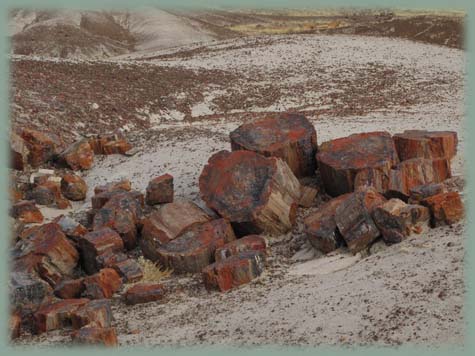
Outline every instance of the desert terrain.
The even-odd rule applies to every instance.
[[[192,200],[202,207],[197,180],[211,154],[230,147],[229,133],[243,123],[285,111],[303,114],[316,128],[318,144],[354,133],[380,131],[396,134],[411,129],[456,131],[458,135],[458,151],[452,162],[452,189],[464,195],[464,108],[465,54],[463,46],[463,15],[456,13],[371,12],[211,10],[198,11],[145,9],[132,12],[99,12],[15,10],[11,15],[11,120],[13,129],[28,127],[53,132],[69,144],[88,135],[121,130],[137,152],[131,156],[117,155],[97,156],[91,169],[79,173],[90,188],[86,199],[64,210],[41,206],[46,222],[66,213],[81,221],[91,206],[92,187],[125,178],[131,180],[133,189],[144,191],[152,178],[169,172],[174,178],[175,199]],[[267,345],[388,345],[415,344],[429,346],[464,345],[464,221],[415,234],[399,244],[387,245],[380,239],[366,250],[353,254],[342,248],[325,255],[310,246],[303,229],[303,221],[326,197],[320,197],[315,207],[298,209],[297,222],[288,234],[266,238],[269,246],[265,272],[258,279],[225,293],[206,291],[199,275],[164,275],[160,280],[168,289],[166,302],[124,306],[118,293],[112,299],[113,322],[120,346]],[[70,343],[69,334],[63,329],[37,335],[25,333],[13,344],[45,346]],[[16,177],[26,177],[35,170],[11,173]],[[130,256],[141,256],[140,248],[130,251]]]

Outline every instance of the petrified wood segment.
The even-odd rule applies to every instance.
[[[265,239],[259,235],[249,235],[228,243],[225,245],[216,249],[215,256],[215,260],[218,262],[230,257],[238,254],[245,251],[257,251],[262,252],[263,256],[265,256],[267,247]]]
[[[114,293],[118,291],[122,285],[122,280],[120,276],[114,269],[108,268],[104,268],[94,275],[90,276],[84,278],[84,291],[81,296],[91,299],[107,299],[112,297]]]
[[[154,283],[143,283],[137,284],[132,287],[128,289],[124,295],[124,300],[126,304],[131,305],[147,303],[164,299],[165,294],[165,290],[162,284]]]
[[[300,198],[300,183],[285,162],[280,159],[273,157],[268,158],[250,151],[239,150],[234,152],[220,151],[212,156],[203,170],[199,179],[199,185],[202,199],[206,202],[207,206],[231,222],[239,235],[258,234],[263,232],[273,235],[284,233],[290,230],[295,220],[297,204]]]
[[[93,300],[82,306],[73,312],[71,316],[72,327],[75,329],[79,329],[84,326],[94,326],[103,328],[110,327],[112,322],[112,313],[110,301],[106,299],[99,299],[97,300]]]
[[[325,203],[321,206],[316,211],[305,218],[304,222],[305,232],[312,246],[324,253],[328,253],[344,245],[344,241],[337,228],[335,217],[336,211],[340,204],[348,198],[352,193],[348,193],[335,198]]]
[[[76,175],[72,174],[66,174],[62,177],[61,184],[61,191],[64,196],[68,199],[74,201],[80,201],[85,199],[88,189],[87,185],[84,180],[80,177]]]
[[[95,154],[101,155],[118,154],[124,154],[133,147],[126,141],[125,137],[121,134],[107,134],[105,135],[99,135],[90,139],[89,138],[89,143]]]
[[[34,305],[38,305],[45,301],[52,292],[52,290],[49,284],[41,279],[36,274],[18,271],[12,271],[10,277],[9,286],[9,301],[13,307],[19,307],[30,304]]]
[[[38,131],[31,129],[23,129],[20,134],[24,141],[29,151],[28,162],[29,160],[30,165],[36,168],[42,164],[53,158],[63,144],[60,138],[52,134]]]
[[[345,241],[350,251],[354,253],[358,252],[364,249],[380,235],[380,232],[373,220],[372,215],[373,210],[384,203],[387,200],[373,188],[368,188],[352,194],[339,205],[336,210],[335,219],[338,229]]]
[[[407,130],[402,133],[394,135],[394,140],[399,157],[401,161],[413,158],[425,158],[429,159],[444,158],[449,160],[456,155],[458,142],[457,133],[453,131],[437,131],[415,130]]]
[[[264,269],[264,257],[261,252],[255,251],[245,251],[218,262],[212,264],[203,269],[202,276],[204,284],[207,290],[211,290],[216,289],[223,292],[247,283],[261,275]]]
[[[174,191],[173,178],[170,174],[166,174],[155,178],[150,181],[147,187],[146,192],[145,200],[148,205],[154,205],[173,202]]]
[[[38,310],[34,315],[36,330],[37,333],[41,333],[53,330],[61,329],[72,324],[72,314],[79,308],[89,302],[89,300],[84,298],[79,299],[68,299],[44,305],[38,309]]]
[[[72,299],[80,297],[84,290],[84,281],[83,277],[78,279],[64,280],[60,282],[55,286],[54,293],[58,298],[65,299]]]
[[[121,261],[111,265],[111,267],[115,269],[121,277],[125,283],[131,283],[139,281],[143,278],[143,273],[141,268],[139,264],[133,259],[128,259]]]
[[[76,344],[85,345],[101,346],[110,347],[116,347],[118,344],[115,328],[110,327],[106,328],[96,327],[98,326],[85,326],[80,329],[76,331],[71,334],[72,342]]]
[[[80,170],[86,170],[91,168],[93,163],[94,157],[94,153],[87,139],[82,140],[78,141],[71,145],[58,155],[58,163],[63,166],[67,167],[75,171]]]
[[[277,157],[286,162],[294,174],[299,177],[314,175],[316,168],[315,154],[317,150],[317,135],[314,127],[303,115],[288,113],[284,113],[279,115],[253,122],[244,124],[239,127],[230,134],[231,145],[232,151],[241,150],[246,150],[253,151],[268,157]]]
[[[417,225],[421,223],[427,225],[430,217],[429,211],[426,207],[419,205],[406,204],[402,200],[396,199],[391,199],[373,210],[373,218],[382,235],[383,239],[386,243],[399,243],[409,236]]]
[[[435,227],[443,225],[451,225],[461,220],[464,216],[464,208],[459,192],[449,192],[435,195],[425,199],[421,203],[429,208],[431,215],[431,225]]]
[[[442,183],[430,183],[432,184],[419,185],[414,187],[409,190],[409,203],[419,203],[423,200],[432,196],[443,193],[447,193],[447,187]]]
[[[130,191],[131,189],[131,183],[130,181],[126,179],[122,179],[122,180],[112,182],[104,184],[105,185],[96,186],[94,189],[94,194],[100,194],[106,192],[110,192],[119,190],[122,191]]]
[[[355,134],[323,143],[320,147],[316,157],[324,186],[328,194],[335,196],[354,191],[355,176],[361,171],[369,169],[381,171],[378,173],[372,172],[373,175],[389,176],[390,168],[398,163],[397,153],[392,139],[390,134],[386,132],[372,132],[366,133]]]
[[[23,170],[27,167],[28,161],[29,151],[24,140],[20,136],[13,132],[12,132],[10,136],[10,167],[16,170]]]
[[[13,218],[18,219],[24,223],[28,224],[29,223],[42,223],[44,218],[40,210],[36,207],[35,203],[31,201],[27,201],[23,200],[18,202],[13,205],[10,211],[10,214]]]
[[[158,247],[155,253],[156,257],[163,266],[173,269],[174,272],[181,273],[194,273],[199,272],[206,266],[213,262],[216,249],[225,245],[225,244],[235,240],[235,236],[231,226],[225,219],[218,219],[196,226],[165,245]]]
[[[156,258],[155,253],[156,248],[167,243],[183,233],[195,225],[204,223],[210,220],[210,216],[195,204],[188,201],[177,201],[162,206],[158,209],[142,220],[142,235],[141,244],[142,250],[145,256],[152,259]]]

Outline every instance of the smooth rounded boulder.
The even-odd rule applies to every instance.
[[[279,115],[265,118],[251,123],[244,124],[239,127],[230,134],[231,145],[232,151],[241,150],[246,150],[253,151],[268,157],[277,157],[285,161],[296,176],[300,178],[306,176],[314,175],[316,168],[315,154],[317,150],[317,135],[314,127],[303,115],[290,113],[284,113]]]
[[[289,231],[295,221],[298,202],[300,198],[300,183],[285,162],[280,159],[273,157],[268,158],[251,151],[238,150],[233,152],[221,151],[212,156],[200,175],[199,184],[201,196],[209,208],[215,211],[224,218],[228,219],[239,236],[264,233],[271,235],[277,235]]]

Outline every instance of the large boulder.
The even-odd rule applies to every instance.
[[[379,171],[370,174],[377,175],[388,176],[392,167],[398,163],[398,158],[394,143],[390,134],[386,132],[370,132],[356,134],[326,142],[319,146],[319,151],[316,156],[321,176],[326,192],[331,195],[335,196],[354,191],[355,183],[355,179],[358,173],[364,171],[368,174],[367,170],[375,170]]]
[[[393,137],[399,157],[401,161],[416,158],[424,158],[429,159],[444,158],[449,160],[456,155],[458,142],[457,133],[453,131],[437,131],[415,130],[407,130],[402,133],[396,134]]]
[[[80,170],[86,170],[91,168],[94,160],[94,152],[91,147],[88,140],[84,139],[79,141],[78,141],[71,145],[59,154],[58,159],[57,158],[58,163],[75,171]]]
[[[386,199],[373,188],[366,188],[353,193],[336,208],[335,219],[337,227],[351,252],[356,253],[368,247],[376,238],[380,236],[380,231],[373,220],[372,215],[375,208],[385,203]]]
[[[239,235],[266,233],[272,235],[284,233],[290,230],[296,218],[297,203],[300,198],[300,183],[285,162],[280,159],[273,157],[267,158],[251,151],[240,150],[235,152],[221,151],[212,156],[203,170],[199,179],[199,184],[201,196],[209,208],[213,209],[221,216],[229,220]]]
[[[401,242],[414,231],[418,231],[417,227],[425,224],[427,226],[430,218],[429,209],[420,205],[407,204],[399,199],[391,199],[380,206],[375,208],[372,215],[375,223],[381,232],[383,240],[389,244]]]
[[[143,212],[143,195],[138,196],[132,192],[125,192],[121,193],[115,194],[107,201],[107,203],[95,213],[93,220],[93,230],[96,230],[102,227],[108,227],[118,232],[124,242],[124,246],[128,249],[132,249],[136,246],[138,233],[137,228],[137,224],[141,221]]]
[[[222,292],[232,289],[247,283],[261,275],[264,270],[264,257],[262,253],[258,251],[245,251],[205,267],[202,272],[202,279],[207,290],[218,290]]]
[[[194,226],[210,221],[211,217],[195,204],[189,201],[176,201],[161,206],[147,217],[142,220],[142,235],[141,246],[145,256],[153,256],[153,252],[156,248],[169,242]]]
[[[173,240],[162,246],[160,246],[155,250],[153,255],[146,255],[152,259],[160,261],[162,266],[172,269],[177,273],[195,273],[199,272],[206,266],[213,262],[216,249],[234,240],[235,236],[231,226],[225,219],[217,219],[194,227]]]
[[[243,124],[230,134],[231,145],[232,151],[241,150],[246,150],[253,151],[268,157],[277,157],[286,162],[294,174],[298,177],[314,175],[316,168],[315,154],[317,150],[317,135],[314,127],[303,115],[290,113],[285,113],[270,117],[250,123]]]
[[[155,178],[150,181],[147,187],[146,192],[145,200],[148,205],[155,205],[160,204],[169,203],[173,202],[174,192],[173,178],[170,174],[166,174]]]
[[[22,238],[15,246],[13,253],[15,270],[22,270],[28,272],[37,272],[40,276],[44,280],[54,287],[65,275],[70,277],[79,260],[79,254],[73,245],[66,237],[57,223],[49,223],[40,226],[36,226],[22,232]]]
[[[305,232],[308,239],[312,246],[324,253],[328,253],[336,249],[345,244],[344,240],[339,232],[337,228],[335,217],[337,208],[347,199],[352,195],[352,193],[348,193],[332,199],[321,206],[313,213],[307,216],[304,220]]]

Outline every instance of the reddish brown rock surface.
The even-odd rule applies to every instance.
[[[137,224],[141,221],[142,217],[143,195],[138,196],[132,192],[124,192],[122,193],[113,195],[105,205],[95,213],[93,220],[93,230],[96,230],[102,227],[108,227],[118,232],[122,239],[126,248],[130,250],[136,246],[137,240]]]
[[[218,219],[196,226],[165,245],[158,247],[155,252],[153,260],[158,259],[162,266],[170,268],[175,272],[180,273],[194,273],[199,272],[206,266],[213,262],[216,249],[225,245],[225,244],[235,240],[235,236],[231,226],[225,219]]]
[[[336,249],[345,244],[343,239],[338,230],[335,219],[336,210],[345,200],[351,196],[351,193],[349,193],[335,198],[325,203],[321,206],[313,213],[308,216],[304,219],[305,232],[312,246],[324,253],[328,253]]]
[[[34,315],[36,330],[37,333],[41,333],[64,328],[70,326],[72,323],[72,314],[79,308],[89,302],[89,300],[84,298],[79,299],[68,299],[43,305],[38,310]]]
[[[132,287],[128,289],[124,295],[124,300],[126,304],[131,305],[146,303],[157,301],[163,299],[165,295],[165,290],[163,285],[155,283],[140,283],[142,284],[137,284]]]
[[[58,224],[52,223],[42,225],[30,228],[22,233],[22,238],[17,244],[13,252],[14,262],[14,267],[20,270],[37,272],[43,279],[53,286],[61,280],[65,276],[70,276],[79,259],[79,255],[77,251],[61,230]]]
[[[28,199],[35,201],[36,204],[48,206],[55,204],[62,199],[60,186],[57,182],[51,181],[46,181],[34,187],[27,195]]]
[[[120,276],[114,269],[108,268],[104,268],[94,275],[90,276],[84,278],[84,283],[85,289],[82,296],[91,299],[108,299],[112,297],[114,293],[118,291],[122,285],[122,280]]]
[[[97,300],[93,300],[82,306],[73,312],[71,316],[71,321],[73,329],[79,329],[86,325],[92,326],[99,327],[103,328],[110,327],[112,322],[112,313],[110,301],[106,299],[99,299]]]
[[[88,140],[80,140],[69,146],[69,147],[59,154],[58,163],[75,171],[80,170],[86,170],[91,168],[93,164],[94,158],[94,152],[89,144]]]
[[[143,272],[139,264],[133,259],[127,259],[122,261],[116,262],[110,266],[115,269],[121,277],[125,283],[133,283],[138,281],[143,278]]]
[[[443,225],[451,225],[461,220],[464,216],[464,208],[459,192],[449,192],[435,195],[425,199],[421,203],[429,208],[431,215],[431,225],[435,227]]]
[[[21,317],[18,313],[14,313],[10,315],[9,324],[9,329],[10,337],[12,340],[17,338],[20,336],[21,332]]]
[[[93,231],[84,235],[84,236],[79,239],[79,247],[81,254],[84,269],[90,274],[98,272],[101,267],[98,263],[98,257],[102,256],[109,252],[113,253],[122,251],[124,249],[124,245],[123,241],[118,233],[108,227],[104,227]]]
[[[126,141],[125,137],[121,134],[108,134],[106,135],[99,135],[93,138],[89,139],[89,143],[95,154],[101,155],[118,154],[124,154],[133,147]]]
[[[104,328],[93,326],[85,326],[71,334],[72,342],[76,344],[85,345],[95,346],[116,347],[118,343],[116,332],[114,328]]]
[[[26,224],[31,223],[42,223],[44,218],[40,210],[36,207],[35,203],[31,201],[27,201],[23,200],[18,202],[13,205],[10,211],[10,215],[16,219],[18,219]]]
[[[10,167],[16,170],[20,170],[21,171],[25,169],[28,163],[29,151],[24,140],[20,136],[13,132],[12,132],[10,136]]]
[[[253,151],[268,157],[272,156],[280,158],[286,162],[296,177],[310,176],[315,174],[316,167],[315,154],[317,150],[317,135],[314,127],[303,115],[288,113],[285,113],[253,122],[244,124],[239,127],[230,134],[231,145],[232,151],[241,150],[246,150]]]
[[[26,305],[39,305],[46,301],[46,299],[52,294],[52,290],[49,284],[41,279],[35,274],[26,272],[16,271],[12,271],[10,275],[9,286],[9,301],[13,307],[20,307],[22,308]]]
[[[221,151],[212,156],[203,170],[199,179],[199,184],[201,196],[209,208],[214,210],[221,216],[231,221],[238,235],[258,234],[264,232],[274,236],[289,231],[295,221],[297,204],[300,198],[300,183],[285,162],[275,157],[268,158],[250,151],[240,150],[235,152]]]
[[[73,219],[64,215],[60,215],[53,220],[54,223],[58,224],[65,235],[73,241],[77,243],[81,237],[88,233],[88,230],[82,225]]]
[[[246,251],[230,257],[219,262],[216,262],[203,269],[202,274],[203,281],[206,289],[211,290],[216,289],[223,292],[247,283],[256,278],[264,271],[264,261],[262,253],[254,251]]]
[[[431,184],[419,185],[414,187],[410,189],[409,194],[409,203],[419,203],[423,200],[429,197],[439,194],[448,192],[446,187],[444,183],[432,183]]]
[[[385,203],[386,199],[373,188],[368,188],[353,193],[338,206],[336,210],[335,219],[337,227],[344,239],[350,251],[354,253],[358,252],[364,249],[380,235],[380,232],[372,218],[373,209]]]
[[[167,243],[182,234],[193,226],[207,222],[211,219],[205,212],[194,203],[187,201],[178,201],[161,206],[147,217],[142,220],[142,237],[141,246],[145,256],[150,258],[154,258],[154,252],[159,246]]]
[[[170,174],[166,174],[151,180],[147,187],[146,192],[145,200],[148,205],[154,205],[173,202],[174,192],[173,178]]]
[[[390,168],[398,163],[398,158],[394,143],[389,133],[385,132],[371,132],[365,133],[355,134],[323,143],[320,147],[316,157],[322,180],[327,193],[334,196],[354,191],[356,175],[361,171],[370,169],[381,171],[372,175],[384,175],[389,176]]]
[[[306,207],[310,207],[314,206],[316,197],[317,197],[319,190],[315,187],[303,185],[301,185],[301,193],[300,198],[298,204],[301,206]]]
[[[84,290],[84,281],[83,277],[78,279],[74,279],[66,280],[61,281],[55,286],[54,293],[58,298],[65,299],[72,299],[80,297]]]
[[[257,251],[261,252],[263,256],[265,256],[267,247],[265,239],[259,235],[249,235],[233,241],[232,241],[221,247],[217,248],[215,253],[215,257],[216,263],[230,257],[246,251]]]
[[[415,227],[419,224],[423,224],[428,225],[430,216],[429,211],[426,207],[419,205],[415,205],[407,204],[398,199],[391,199],[375,209],[372,215],[375,223],[381,232],[383,239],[386,243],[398,243],[402,241],[414,231]]]
[[[31,129],[23,129],[20,134],[24,141],[29,151],[28,161],[32,167],[37,167],[53,158],[54,155],[58,153],[58,151],[63,144],[62,140],[58,137],[54,135],[49,133],[41,132]]]
[[[103,185],[97,186],[94,189],[94,194],[100,194],[106,192],[110,192],[119,190],[120,191],[130,191],[131,189],[131,183],[130,181],[126,179],[121,179],[123,180],[111,182]]]
[[[64,196],[68,199],[74,201],[80,201],[85,199],[87,192],[88,188],[84,180],[80,177],[76,175],[72,174],[66,174],[62,177],[61,184],[61,191]]]
[[[444,158],[449,160],[456,155],[458,142],[457,133],[452,131],[436,131],[414,130],[409,130],[402,133],[394,135],[394,141],[401,161],[414,158],[425,158],[429,159]]]

